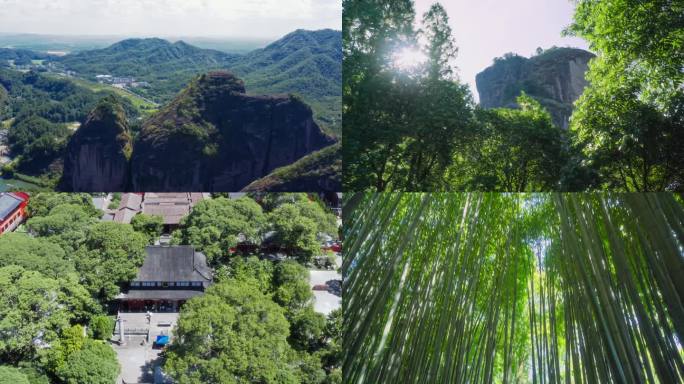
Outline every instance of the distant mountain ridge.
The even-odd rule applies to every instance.
[[[250,94],[297,93],[312,107],[317,120],[331,132],[339,136],[341,131],[342,41],[341,31],[328,29],[313,31],[299,29],[264,47],[243,55],[231,54],[215,50],[199,48],[182,41],[172,42],[158,38],[128,39],[120,41],[106,48],[84,51],[50,59],[79,74],[92,79],[99,74],[108,74],[120,77],[132,77],[150,83],[149,88],[135,89],[136,93],[161,103],[169,101],[198,74],[213,70],[229,70],[244,80]]]
[[[302,82],[295,84],[293,80],[308,76],[303,83],[310,84],[317,81],[328,83],[323,87],[317,87],[318,96],[332,96],[340,94],[342,77],[341,67],[342,57],[342,49],[341,32],[327,29],[316,31],[298,30],[289,34],[264,48],[256,50],[241,57],[233,63],[231,70],[240,76],[244,76],[248,86],[278,92],[292,92],[296,90],[307,91],[301,86]]]
[[[125,39],[106,48],[79,52],[55,59],[68,69],[83,74],[92,76],[103,73],[119,76],[143,76],[150,73],[159,72],[183,72],[215,66],[219,67],[229,64],[239,56],[213,50],[198,48],[181,41],[173,43],[163,39],[155,38],[146,38],[144,39]]]

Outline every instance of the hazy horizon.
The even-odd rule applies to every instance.
[[[2,35],[45,35],[74,38],[79,37],[101,38],[136,37],[231,39],[262,41],[281,37],[297,29],[317,30],[330,28],[340,30],[342,9],[340,0],[257,0],[253,1],[189,0],[65,0],[58,2],[47,0],[34,0],[29,2],[21,0],[0,0],[0,7],[3,11],[3,21],[0,31]]]
[[[570,0],[520,0],[513,2],[503,2],[499,0],[479,0],[475,1],[459,0],[439,1],[448,13],[450,23],[459,51],[454,63],[458,68],[459,79],[469,85],[476,100],[479,100],[475,82],[475,75],[493,64],[493,58],[512,52],[528,57],[534,53],[537,47],[547,49],[554,45],[561,47],[570,46],[588,50],[588,44],[582,39],[571,37],[562,37],[561,33],[571,22],[575,7]],[[420,23],[423,15],[436,0],[415,0],[416,22]]]
[[[149,35],[139,34],[105,34],[101,35],[87,34],[63,34],[41,33],[19,32],[9,32],[0,30],[0,36],[27,36],[50,37],[60,37],[76,39],[132,39],[137,38],[141,39],[150,38],[158,38],[168,40],[188,38],[191,39],[198,39],[230,41],[230,40],[239,41],[273,41],[281,38],[290,33],[299,29],[304,30],[313,31],[329,29],[339,31],[341,29],[331,28],[308,29],[306,28],[296,28],[279,36],[261,37],[237,36],[221,36],[199,35],[175,35],[153,34]]]

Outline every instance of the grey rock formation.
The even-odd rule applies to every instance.
[[[291,164],[308,154],[334,143],[333,139],[322,132],[313,120],[311,108],[293,96],[246,96],[243,82],[228,73],[218,72],[201,76],[185,90],[171,103],[145,124],[135,143],[131,171],[132,189],[138,191],[161,190],[207,191],[237,191],[253,181],[267,175],[276,168]]]
[[[568,124],[573,108],[573,104],[579,97],[588,84],[585,77],[589,62],[595,55],[584,50],[572,48],[552,48],[539,55],[528,59],[520,56],[510,56],[496,60],[494,64],[476,76],[476,84],[480,99],[480,105],[484,108],[493,108],[502,107],[513,108],[517,107],[515,99],[523,91],[537,100],[550,112],[555,124],[564,129],[568,129]]]
[[[71,138],[66,151],[64,173],[59,189],[69,191],[199,191],[237,191],[277,169],[294,163],[311,153],[334,144],[335,140],[323,132],[313,120],[312,109],[294,96],[251,96],[246,94],[243,82],[228,72],[215,72],[198,77],[171,102],[145,122],[133,144],[129,135],[122,106],[103,100]],[[312,168],[307,174],[318,171]]]
[[[92,111],[85,122],[78,129],[71,138],[67,146],[64,162],[64,170],[60,189],[71,191],[101,192],[122,191],[126,190],[128,179],[128,159],[131,149],[131,140],[123,108],[114,99],[106,98]]]

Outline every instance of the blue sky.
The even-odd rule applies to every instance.
[[[25,33],[71,35],[162,36],[235,37],[260,39],[277,38],[299,28],[308,29],[341,28],[342,0],[58,0],[0,0],[1,33]]]
[[[475,75],[493,63],[493,58],[501,56],[508,52],[514,52],[527,57],[534,53],[537,47],[548,48],[554,45],[561,46],[569,46],[587,49],[588,45],[584,40],[576,38],[561,37],[562,30],[571,23],[575,4],[570,0],[444,0],[440,2],[445,8],[450,18],[450,24],[460,52],[454,63],[459,69],[459,78],[469,84],[477,100],[477,92],[475,86]],[[421,20],[423,14],[435,0],[415,0],[416,21]]]

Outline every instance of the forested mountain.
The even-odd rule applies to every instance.
[[[105,74],[123,77],[132,77],[139,81],[149,82],[149,86],[137,88],[133,91],[158,102],[169,102],[196,74],[212,70],[229,70],[243,78],[250,94],[296,93],[313,106],[317,118],[332,132],[339,134],[341,129],[340,109],[342,52],[341,47],[341,32],[332,30],[321,30],[317,31],[297,30],[263,48],[244,55],[231,54],[209,49],[202,49],[180,41],[174,43],[156,38],[124,40],[103,49],[84,51],[59,58],[52,58],[56,62],[79,75],[94,79],[96,75]]]
[[[328,29],[315,31],[298,30],[289,34],[264,48],[256,50],[241,57],[232,63],[230,70],[245,78],[246,85],[251,89],[251,93],[267,92],[272,93],[280,93],[297,92],[311,96],[340,96],[342,78],[341,69],[342,53],[340,32]]]
[[[327,29],[315,31],[297,30],[262,49],[259,49],[237,59],[229,69],[244,78],[249,93],[295,93],[301,95],[306,102],[312,106],[317,120],[327,131],[341,136],[342,39],[340,31]]]
[[[253,181],[267,175],[276,168],[289,165],[311,153],[333,144],[335,140],[323,132],[314,122],[311,109],[295,96],[247,96],[243,81],[228,72],[210,72],[197,77],[171,102],[145,121],[133,144],[132,155],[126,149],[129,132],[126,126],[121,107],[114,108],[119,112],[104,120],[96,108],[88,122],[80,127],[70,142],[61,188],[70,191],[91,191],[112,182],[116,183],[115,190],[158,191],[173,190],[196,191],[236,191]],[[320,179],[327,178],[321,174]]]
[[[232,62],[238,56],[212,50],[198,48],[181,41],[173,43],[159,38],[146,38],[144,39],[129,39],[118,42],[104,49],[90,50],[64,56],[56,60],[72,70],[86,76],[93,76],[99,74],[109,74],[136,77],[156,76],[173,72],[192,72],[199,69],[224,66]]]
[[[82,124],[101,98],[115,94],[120,96],[132,140],[161,105],[170,105],[173,99],[200,74],[215,71],[229,71],[238,75],[246,86],[247,95],[282,94],[277,97],[261,97],[266,109],[275,110],[288,103],[302,111],[296,113],[306,121],[311,113],[314,131],[324,130],[325,145],[330,145],[341,130],[341,35],[339,31],[328,30],[314,31],[298,30],[263,48],[241,56],[208,49],[202,49],[180,41],[174,43],[156,38],[124,40],[105,48],[79,52],[61,57],[14,49],[2,51],[6,58],[0,61],[12,67],[14,57],[43,58],[41,62],[33,63],[30,72],[23,68],[0,68],[0,123],[9,128],[8,141],[14,161],[5,167],[6,177],[15,171],[32,176],[51,174],[49,185],[60,176],[62,158],[70,131],[65,124],[69,124],[72,130]],[[281,166],[288,165],[303,156],[322,147],[315,139],[306,150],[289,148],[286,143],[275,143],[268,148],[280,148],[289,154],[261,168],[247,171],[251,176],[236,183],[239,188]],[[237,104],[249,110],[257,104],[258,97],[245,99],[251,102]],[[244,98],[231,98],[221,100],[225,103]],[[226,104],[221,107],[233,110],[238,107]],[[253,137],[244,137],[245,142],[253,142]],[[302,133],[294,128],[290,133],[296,135]],[[82,164],[91,165],[89,160],[81,159]],[[243,113],[243,117],[251,114],[254,110]]]
[[[65,78],[55,78],[44,74],[33,72],[23,73],[9,69],[0,68],[0,84],[6,90],[10,109],[4,117],[0,114],[0,118],[12,118],[20,120],[31,115],[36,115],[57,123],[83,121],[87,115],[94,107],[100,99],[114,93],[105,91],[96,92]],[[125,106],[132,117],[137,117],[140,113],[126,100]]]

